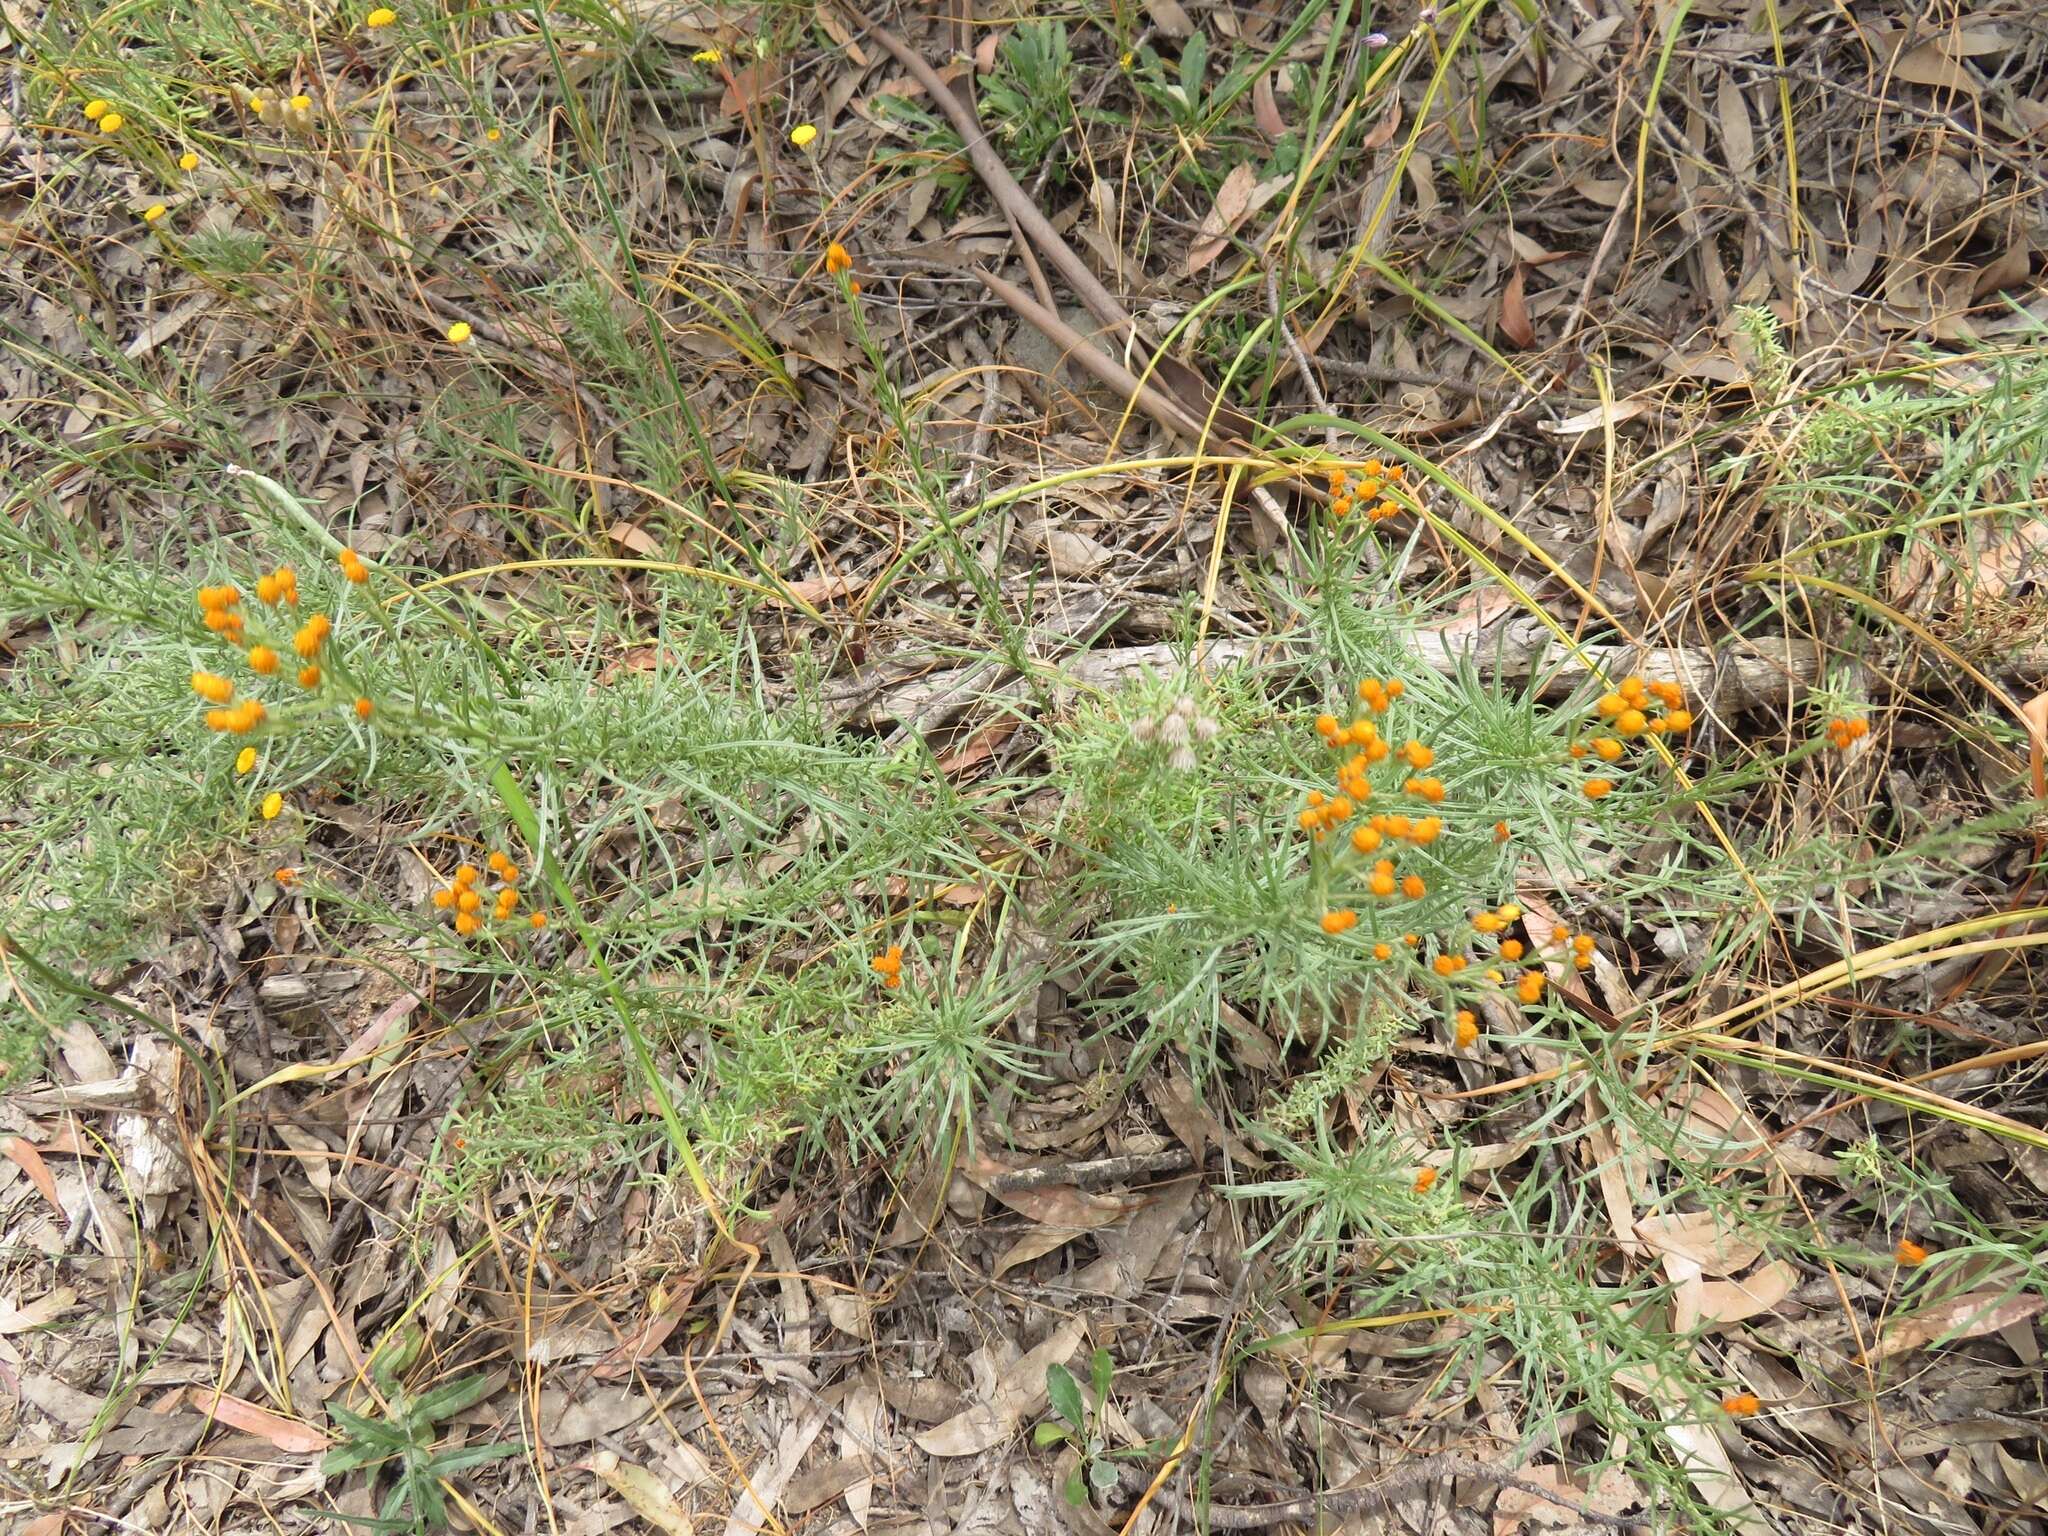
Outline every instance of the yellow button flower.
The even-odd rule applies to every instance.
[[[377,7],[369,12],[365,19],[365,25],[371,29],[380,29],[394,24],[398,18],[394,10],[387,7]]]
[[[796,126],[790,133],[790,143],[801,150],[807,148],[817,139],[818,131],[814,125],[807,123]]]
[[[258,756],[256,749],[251,746],[242,748],[235,761],[234,770],[237,775],[245,775],[254,769]]]
[[[111,109],[111,104],[103,99],[95,98],[87,103],[83,109],[83,114],[88,120],[96,122],[103,118]]]
[[[261,804],[261,814],[265,820],[273,820],[280,814],[283,807],[283,796],[278,791],[271,791],[264,799]]]
[[[466,321],[457,321],[446,330],[446,339],[453,345],[460,346],[468,342],[473,334],[472,326]]]
[[[181,170],[189,172],[197,168],[200,162],[200,157],[194,152],[188,151],[179,158],[178,165]]]
[[[152,205],[143,211],[142,216],[145,222],[153,225],[164,217],[167,212],[166,206],[160,203]]]
[[[102,133],[111,135],[119,131],[124,124],[125,120],[118,112],[109,111],[97,120]]]

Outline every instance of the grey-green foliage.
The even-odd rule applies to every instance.
[[[1000,144],[1007,164],[1034,175],[1048,164],[1058,177],[1071,159],[1067,153],[1054,153],[1066,135],[1072,119],[1075,73],[1064,20],[1023,21],[1006,34],[998,51],[996,67],[982,87],[982,115]]]

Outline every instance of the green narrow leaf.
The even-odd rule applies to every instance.
[[[490,1374],[478,1374],[445,1385],[420,1397],[413,1406],[412,1412],[420,1421],[430,1424],[437,1423],[470,1407],[494,1390],[499,1383]]]
[[[1081,1466],[1077,1463],[1067,1478],[1063,1487],[1063,1495],[1069,1504],[1077,1507],[1088,1503],[1088,1493]]]
[[[1099,1347],[1091,1354],[1091,1384],[1098,1411],[1107,1400],[1113,1379],[1114,1365],[1107,1349]]]
[[[332,1477],[389,1460],[394,1453],[380,1448],[351,1441],[331,1448],[322,1459],[321,1470],[323,1477]]]
[[[458,1471],[496,1459],[519,1454],[523,1449],[520,1444],[512,1442],[497,1442],[479,1446],[463,1448],[434,1456],[426,1465],[425,1471],[435,1477],[444,1477]]]
[[[407,1438],[388,1421],[366,1417],[338,1403],[330,1403],[326,1405],[330,1420],[344,1430],[350,1440],[360,1440],[386,1448],[388,1454],[395,1454],[409,1443]]]

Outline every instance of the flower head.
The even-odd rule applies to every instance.
[[[188,151],[181,155],[177,163],[181,171],[189,172],[196,169],[200,162],[200,158],[196,152]]]
[[[380,7],[371,10],[365,18],[365,27],[374,30],[385,28],[395,23],[398,19],[395,11],[388,7]]]
[[[445,334],[447,339],[452,345],[461,346],[469,341],[473,333],[473,327],[466,321],[457,321],[448,327]]]
[[[722,59],[721,51],[713,46],[698,51],[692,55],[692,62],[702,65],[714,66],[720,63]]]
[[[143,211],[141,216],[146,223],[153,225],[163,218],[168,211],[165,205],[161,203],[151,205]]]
[[[884,953],[871,957],[870,969],[880,977],[884,987],[893,991],[901,986],[901,976],[903,952],[901,945],[890,945]]]
[[[789,136],[791,144],[799,149],[806,149],[818,138],[818,129],[810,123],[802,123],[792,129]]]
[[[1438,1178],[1438,1170],[1433,1167],[1425,1167],[1418,1172],[1413,1185],[1413,1192],[1417,1195],[1426,1194],[1434,1185]]]
[[[110,135],[118,132],[124,124],[125,120],[118,112],[109,111],[97,120],[101,133]]]
[[[353,709],[358,719],[366,720],[370,718],[374,709],[374,705],[368,697],[359,696],[354,700]]]
[[[367,582],[369,576],[368,569],[358,554],[351,548],[345,547],[337,557],[337,562],[346,578],[350,583],[359,585]]]
[[[1722,1411],[1732,1417],[1747,1417],[1755,1415],[1761,1411],[1762,1405],[1761,1400],[1753,1393],[1747,1391],[1726,1396],[1721,1400]]]
[[[89,121],[98,122],[111,110],[111,104],[106,100],[99,98],[94,98],[86,103],[83,109],[83,114]]]
[[[852,265],[852,258],[844,246],[836,241],[828,243],[825,260],[825,266],[828,273],[835,275],[848,271]]]
[[[1926,1262],[1929,1256],[1929,1249],[1909,1238],[1901,1238],[1896,1245],[1894,1252],[1895,1261],[1902,1267],[1916,1267]]]
[[[215,704],[226,704],[233,697],[233,683],[227,678],[213,673],[196,671],[191,674],[190,683],[193,690],[202,699]]]
[[[234,770],[237,775],[245,775],[255,768],[258,758],[257,748],[250,746],[244,746],[237,755],[234,765]]]
[[[281,813],[283,806],[283,797],[279,791],[270,791],[261,803],[261,815],[266,820],[273,820]]]

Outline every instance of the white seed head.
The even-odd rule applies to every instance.
[[[1158,726],[1159,739],[1169,746],[1178,747],[1184,746],[1189,738],[1189,722],[1186,717],[1178,714],[1169,714]]]
[[[1192,726],[1193,733],[1196,740],[1205,743],[1215,739],[1220,732],[1220,724],[1213,718],[1201,716],[1194,719]]]
[[[1154,739],[1157,729],[1157,722],[1148,717],[1133,722],[1130,728],[1133,739],[1141,745],[1149,745]]]
[[[1182,694],[1176,698],[1173,708],[1174,713],[1192,719],[1198,712],[1198,705],[1193,696],[1188,694]]]
[[[1167,759],[1168,767],[1173,771],[1180,773],[1191,772],[1197,765],[1197,757],[1191,747],[1182,745],[1175,748]]]

